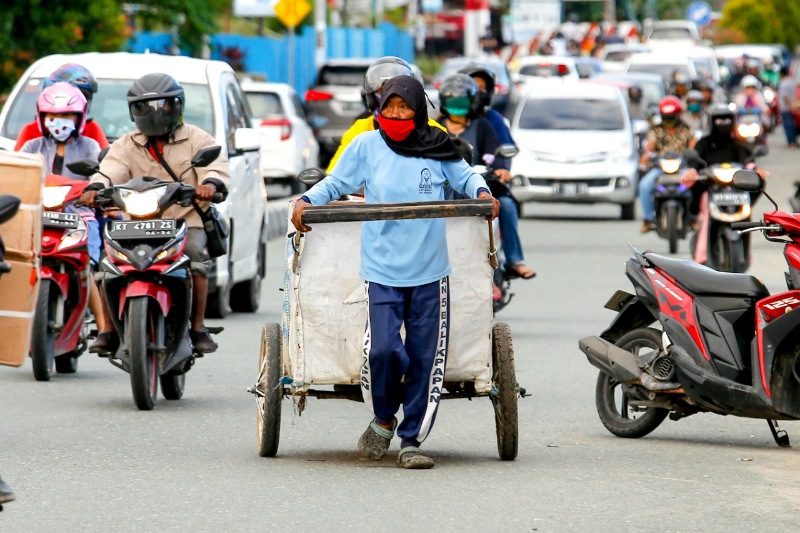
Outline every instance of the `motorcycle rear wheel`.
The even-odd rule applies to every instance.
[[[163,397],[168,400],[178,400],[182,398],[185,388],[185,382],[186,374],[178,374],[180,375],[167,374],[159,376],[159,380]]]
[[[156,402],[158,389],[159,362],[155,352],[147,350],[152,331],[148,326],[148,297],[136,297],[131,300],[127,310],[126,345],[129,353],[131,386],[135,403],[139,410],[152,410]]]
[[[634,391],[605,373],[601,371],[598,377],[596,388],[596,407],[601,421],[608,431],[616,436],[624,438],[639,438],[645,436],[654,430],[662,423],[669,413],[669,409],[647,407],[636,410],[628,406],[628,401],[632,398]],[[661,333],[657,330],[650,328],[639,328],[628,333],[620,338],[615,344],[619,347],[636,354],[641,350],[659,350],[661,345]]]
[[[31,338],[31,355],[34,378],[38,381],[49,381],[54,371],[54,359],[56,333],[53,327],[55,317],[53,316],[55,307],[50,300],[50,281],[42,280],[40,284]]]

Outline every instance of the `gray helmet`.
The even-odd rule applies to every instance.
[[[138,130],[148,136],[160,136],[172,134],[182,123],[185,100],[184,89],[174,78],[166,74],[157,73],[145,75],[135,81],[129,90],[127,96],[130,118],[136,125]]]
[[[406,61],[398,57],[392,56],[387,56],[379,59],[372,64],[366,71],[364,82],[363,96],[365,105],[371,113],[376,111],[380,105],[375,92],[381,89],[388,79],[401,75],[405,75],[416,77],[411,65]]]

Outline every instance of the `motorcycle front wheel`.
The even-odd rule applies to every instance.
[[[130,365],[130,373],[132,392],[136,406],[141,410],[152,410],[156,402],[159,382],[159,364],[158,359],[154,351],[148,351],[148,346],[153,332],[152,328],[148,328],[148,297],[136,297],[129,302],[127,312],[126,337],[126,345],[128,349]]]
[[[668,221],[668,228],[669,250],[670,254],[674,254],[678,252],[679,230],[679,226],[683,216],[682,212],[676,204],[672,203],[668,207],[667,215]]]
[[[669,414],[669,409],[646,407],[633,407],[629,405],[630,400],[643,400],[647,399],[632,387],[619,382],[604,372],[599,372],[596,388],[596,407],[601,421],[608,431],[619,437],[626,438],[639,438],[647,435],[657,428]],[[661,345],[661,332],[651,328],[639,328],[628,333],[620,338],[615,344],[619,347],[637,355],[641,352],[659,350]]]
[[[38,381],[49,381],[54,371],[54,358],[56,333],[54,328],[55,320],[55,304],[51,300],[51,282],[43,279],[40,284],[31,338],[31,355],[34,378]]]

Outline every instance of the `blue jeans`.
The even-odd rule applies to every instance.
[[[500,213],[498,218],[501,237],[501,242],[505,260],[505,266],[514,265],[523,261],[523,255],[520,237],[518,231],[518,212],[516,202],[511,196],[501,195],[497,197],[500,204]]]
[[[794,144],[797,142],[796,127],[794,116],[791,111],[782,111],[781,114],[782,123],[787,140],[787,144]]]
[[[644,219],[648,221],[655,221],[654,191],[656,180],[664,172],[658,167],[654,167],[641,178],[638,185],[638,191],[641,207],[644,215]]]

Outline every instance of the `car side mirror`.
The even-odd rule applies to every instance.
[[[734,187],[740,190],[750,192],[756,192],[761,190],[762,184],[761,177],[754,170],[743,170],[736,171],[733,176],[733,183]]]
[[[260,150],[261,144],[261,139],[259,130],[254,128],[237,128],[234,134],[234,147],[237,152],[248,152]]]
[[[193,167],[201,168],[209,166],[212,163],[218,158],[221,152],[221,146],[212,146],[200,150],[192,157],[191,163]]]
[[[297,179],[301,182],[310,187],[314,185],[320,181],[325,178],[325,173],[318,168],[310,168],[302,171],[298,174]]]
[[[501,144],[495,152],[495,156],[509,159],[514,157],[519,154],[519,148],[513,144]]]
[[[81,176],[89,177],[98,172],[100,166],[99,161],[92,159],[83,159],[67,164],[67,168],[74,173]]]

